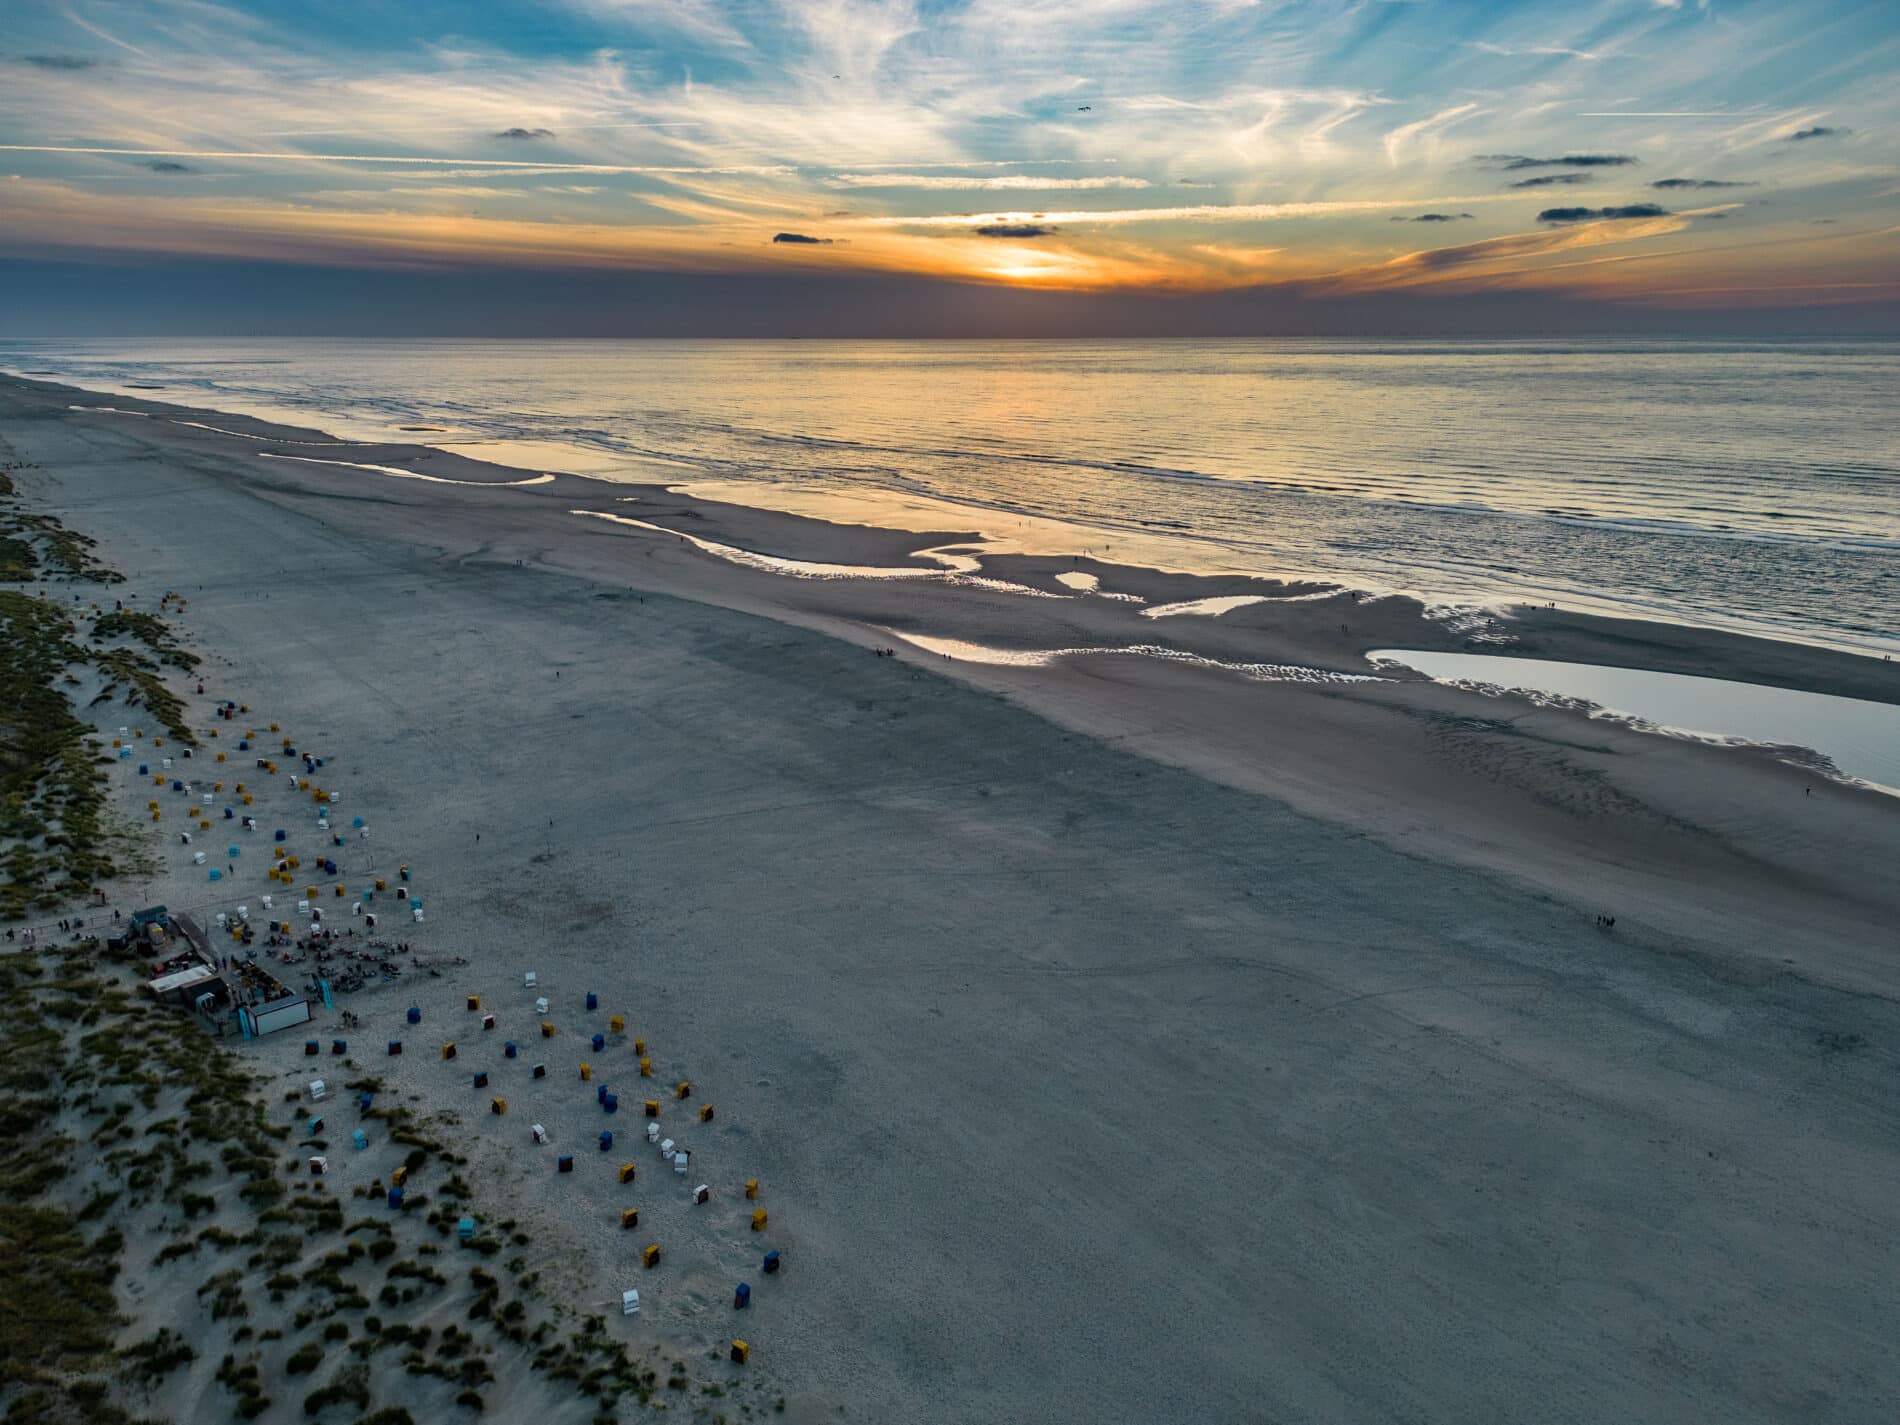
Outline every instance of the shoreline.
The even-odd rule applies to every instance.
[[[542,569],[645,595],[672,595],[770,619],[872,649],[890,646],[892,632],[1026,650],[1159,645],[1194,660],[1371,675],[1364,652],[1384,648],[1484,651],[1729,678],[1900,703],[1900,664],[1746,637],[1533,609],[1475,628],[1446,625],[1413,599],[1361,599],[1349,590],[1139,570],[1093,560],[982,553],[976,580],[913,557],[919,549],[971,550],[973,531],[902,532],[826,522],[566,475],[525,487],[511,483],[539,475],[420,446],[349,447],[348,463],[260,458],[272,452],[307,457],[325,434],[142,401],[143,416],[68,410],[70,388],[7,382],[19,398],[96,439],[183,457],[267,502],[364,535],[406,541],[455,566]],[[1069,657],[1035,669],[949,661],[899,640],[899,657],[1014,701],[1063,726],[1246,792],[1262,793],[1411,853],[1502,874],[1594,912],[1647,916],[1660,931],[1748,943],[1767,924],[1837,971],[1865,956],[1872,923],[1900,904],[1854,869],[1900,855],[1900,822],[1891,799],[1785,763],[1775,750],[1679,740],[1512,697],[1499,698],[1410,675],[1351,685],[1254,684],[1190,661]],[[799,561],[911,571],[906,579],[798,578],[704,554],[688,539]],[[1083,594],[1059,581],[1079,573],[1147,605],[1264,592],[1268,601],[1212,617],[1143,618],[1136,603]],[[398,479],[360,465],[399,467],[434,480]]]
[[[696,496],[691,488],[731,483],[669,476],[655,459],[655,480],[644,484],[463,456],[456,447],[342,439],[316,428],[280,424],[245,414],[125,394],[121,407],[75,407],[75,412],[153,417],[213,441],[222,434],[227,450],[267,445],[291,447],[281,455],[314,464],[383,467],[378,473],[399,478],[399,470],[428,482],[503,487],[554,486],[538,493],[583,496],[591,512],[611,513],[614,503],[641,506],[624,514],[658,513],[700,524],[676,532],[707,537],[742,550],[786,559],[901,568],[924,549],[947,547],[977,551],[987,572],[1059,596],[1075,593],[1052,581],[1054,572],[1087,572],[1152,604],[1259,592],[1271,601],[1329,589],[1357,602],[1397,605],[1416,617],[1409,646],[1428,652],[1480,646],[1433,628],[1449,619],[1494,620],[1506,625],[1513,642],[1487,651],[1572,662],[1690,674],[1900,704],[1900,676],[1883,671],[1879,652],[1641,617],[1519,603],[1434,606],[1410,594],[1372,592],[1320,577],[1197,572],[1099,559],[1088,555],[1017,553],[971,529],[857,522]],[[4,374],[0,381],[56,395],[96,398],[100,393],[59,382]]]
[[[386,453],[454,486],[256,458],[247,441],[80,412],[0,382],[0,436],[32,461],[23,496],[94,538],[145,601],[177,588],[209,695],[297,710],[296,733],[427,894],[426,954],[467,957],[451,974],[350,996],[366,1044],[421,1033],[418,1049],[375,1065],[533,1236],[549,1291],[591,1311],[637,1273],[592,1133],[603,1121],[571,1062],[589,1057],[584,991],[655,1045],[657,1082],[692,1079],[710,1178],[758,1173],[788,1259],[781,1303],[760,1295],[745,1326],[793,1409],[887,1420],[1505,1418],[1542,1399],[1548,1420],[1804,1420],[1819,1389],[1846,1421],[1888,1419],[1900,1395],[1890,1351],[1900,1119],[1884,1086],[1900,1019],[1887,867],[1900,836],[1890,799],[1822,784],[1765,755],[1720,752],[1418,680],[1257,684],[1196,664],[1095,657],[1039,670],[872,656],[884,629],[1012,630],[1019,647],[1164,636],[1187,651],[1363,673],[1355,643],[1426,623],[1417,610],[1336,595],[1156,621],[1113,599],[1036,597],[938,580],[790,579],[566,511],[606,497],[572,480],[493,490],[498,470],[433,454]],[[669,1197],[667,1254],[640,1322],[606,1321],[616,1343],[728,1328],[732,1277],[753,1263]],[[646,502],[695,534],[808,561],[900,565],[919,543],[659,495]],[[984,574],[1054,592],[1062,572],[1137,583],[1150,604],[1235,591],[1085,564],[985,561]],[[528,1044],[544,1018],[557,1030],[543,1089],[464,1026],[473,993]],[[205,871],[167,845],[153,898],[201,899]],[[294,1035],[246,1051],[284,1089],[310,1073]],[[533,1120],[582,1149],[566,1178],[521,1145]],[[501,1132],[468,1081],[481,1068],[513,1079]],[[639,1085],[631,1049],[613,1045],[602,1080]]]
[[[386,450],[439,451],[493,469],[559,468],[567,476],[606,485],[668,488],[688,499],[717,504],[729,493],[738,506],[886,533],[907,531],[921,535],[971,524],[966,535],[1004,553],[1026,541],[1031,555],[1060,560],[1101,547],[1126,551],[1111,562],[1121,567],[1210,579],[1233,578],[1262,584],[1323,582],[1351,588],[1357,576],[1367,597],[1407,599],[1452,613],[1520,616],[1554,601],[1567,614],[1625,625],[1683,628],[1775,645],[1803,647],[1861,657],[1900,655],[1900,630],[1851,632],[1703,611],[1699,619],[1648,606],[1628,592],[1603,600],[1584,587],[1553,585],[1532,590],[1481,587],[1482,578],[1455,591],[1421,592],[1374,576],[1319,572],[1293,564],[1273,570],[1209,567],[1192,557],[1199,544],[1192,532],[1127,525],[1072,523],[1003,505],[957,502],[922,494],[850,492],[734,480],[695,464],[650,453],[613,453],[582,444],[371,421],[365,424],[345,412],[326,412],[315,417],[359,432],[346,438],[326,434],[324,442]],[[122,401],[125,410],[156,406],[231,416],[262,429],[308,432],[309,411],[245,401],[224,409],[157,401],[148,393],[167,388],[126,381],[107,394],[54,378],[65,390]],[[1552,519],[1582,532],[1617,528],[1615,519],[1554,517],[1498,508],[1487,513],[1505,520]],[[1675,538],[1773,542],[1777,535],[1682,532],[1638,522],[1630,529]],[[410,445],[399,438],[405,430],[424,435],[424,442]],[[431,433],[452,438],[428,444]]]

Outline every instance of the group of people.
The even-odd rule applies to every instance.
[[[29,948],[38,944],[38,932],[33,926],[18,928],[8,927],[5,932],[5,941],[19,944]],[[84,922],[76,919],[65,918],[57,921],[57,930],[64,935],[69,935],[76,941],[84,937]],[[113,920],[120,919],[119,913],[114,911]]]

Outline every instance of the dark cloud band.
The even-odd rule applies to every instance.
[[[1598,220],[1624,220],[1667,216],[1669,211],[1658,205],[1645,203],[1601,208],[1575,207],[1550,208],[1539,213],[1537,221],[1549,224],[1567,224]]]
[[[97,67],[101,61],[93,57],[68,54],[27,54],[20,56],[20,62],[44,69],[60,71],[79,71]]]
[[[1516,154],[1491,154],[1478,156],[1478,161],[1496,166],[1508,171],[1516,171],[1540,168],[1568,168],[1581,169],[1634,166],[1640,161],[1633,156],[1614,154],[1574,154],[1551,157],[1538,157]]]

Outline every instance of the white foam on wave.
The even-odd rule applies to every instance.
[[[1441,625],[1449,632],[1463,636],[1467,643],[1509,646],[1518,642],[1517,636],[1505,626],[1499,611],[1479,606],[1442,604],[1426,606],[1422,611],[1423,617]]]
[[[948,545],[915,552],[915,557],[933,560],[943,567],[935,569],[894,566],[846,565],[791,559],[743,549],[656,524],[606,512],[575,509],[569,513],[677,537],[708,554],[737,565],[796,578],[811,579],[930,580],[1031,597],[1050,598],[1070,597],[980,575],[981,561],[965,551],[976,546]]]
[[[260,452],[260,458],[290,460],[327,466],[366,470],[395,477],[448,485],[490,488],[533,486],[553,482],[556,475],[545,473],[519,480],[499,481],[460,480],[426,474],[391,466]]]
[[[1348,673],[1299,665],[1229,662],[1157,645],[1140,645],[1014,650],[967,641],[885,629],[881,630],[924,651],[957,661],[992,666],[1049,667],[1062,658],[1115,655],[1140,657],[1224,671],[1256,682],[1315,684],[1354,684],[1391,681],[1378,675]]]
[[[1065,571],[1054,575],[1055,581],[1078,592],[1109,600],[1140,604],[1146,602],[1141,595],[1103,590],[1099,586],[1099,578],[1094,574],[1081,571]]]
[[[309,447],[362,447],[370,442],[293,440],[236,431],[195,421],[172,419],[171,424],[199,429],[214,433],[253,441]]]
[[[1268,601],[1264,595],[1232,595],[1211,597],[1151,606],[1140,611],[1142,617],[1153,619],[1181,616],[1198,616],[1217,617],[1233,610]]]

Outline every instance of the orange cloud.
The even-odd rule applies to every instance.
[[[1673,215],[1656,218],[1591,222],[1554,230],[1508,235],[1463,244],[1415,251],[1382,263],[1343,270],[1329,275],[1324,284],[1345,293],[1453,283],[1473,283],[1524,270],[1535,260],[1570,250],[1638,240],[1683,231],[1691,225],[1687,217]]]
[[[1050,216],[1033,237],[828,221],[798,197],[739,189],[714,178],[687,180],[639,200],[680,220],[625,223],[541,220],[464,211],[484,196],[443,186],[437,211],[367,210],[234,197],[104,194],[61,182],[15,178],[0,186],[0,249],[20,253],[144,253],[390,268],[435,268],[468,265],[696,272],[854,272],[895,274],[1057,290],[1191,293],[1267,287],[1334,297],[1416,288],[1442,292],[1538,289],[1617,300],[1696,305],[1806,301],[1856,300],[1855,293],[1889,294],[1895,286],[1893,232],[1815,236],[1808,226],[1726,249],[1654,240],[1686,233],[1707,210],[1642,219],[1602,221],[1381,256],[1374,237],[1278,248],[1237,241],[1130,240],[1131,227],[1061,229]],[[770,235],[783,228],[843,239],[832,243],[772,244]],[[374,200],[368,193],[331,194],[354,205]],[[1595,253],[1627,244],[1633,252]]]

